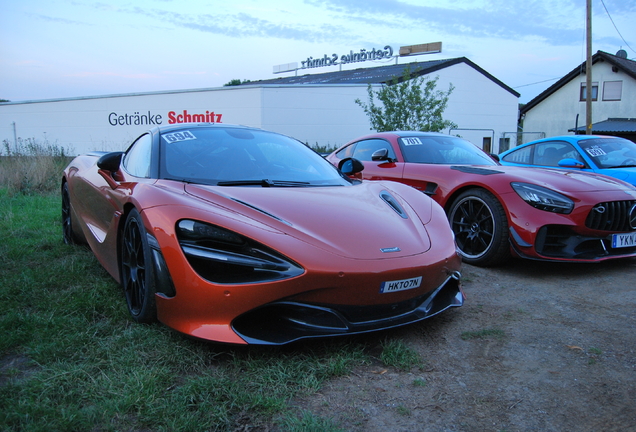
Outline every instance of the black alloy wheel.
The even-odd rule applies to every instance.
[[[72,221],[70,199],[68,185],[65,181],[62,187],[62,204],[61,208],[62,216],[62,222],[63,240],[65,244],[74,244],[78,243],[78,239],[73,230]]]
[[[133,319],[139,323],[148,323],[156,321],[155,285],[151,251],[141,216],[137,210],[133,209],[126,219],[122,235],[120,257],[121,284],[125,294],[129,311]]]
[[[499,201],[490,193],[481,189],[471,189],[460,194],[450,207],[449,218],[451,228],[455,235],[456,244],[464,262],[480,266],[492,266],[501,264],[510,258],[509,229],[505,210]]]

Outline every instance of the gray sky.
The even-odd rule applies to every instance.
[[[520,93],[520,102],[527,102],[585,60],[585,0],[318,0],[265,2],[261,0],[204,1],[170,0],[73,0],[0,0],[0,98],[16,101],[184,89],[219,87],[233,79],[258,80],[290,75],[273,75],[273,66],[354,51],[380,49],[389,44],[396,51],[400,46],[442,41],[443,53],[401,59],[399,63],[447,58],[466,57]],[[636,58],[636,0],[593,0],[593,52],[601,50],[614,54],[621,48],[627,51],[628,58]],[[349,69],[387,64],[378,61],[353,64]],[[298,73],[318,73],[336,71],[338,67],[324,67]]]

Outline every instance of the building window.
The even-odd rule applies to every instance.
[[[592,101],[597,101],[598,99],[598,82],[593,82],[592,85]],[[584,83],[581,83],[580,96],[580,101],[586,101],[587,94],[586,91],[586,83],[582,82]]]
[[[622,85],[622,81],[606,81],[603,85],[603,101],[621,101]]]
[[[483,137],[482,144],[482,148],[486,153],[490,153],[491,151],[492,138],[490,137]]]

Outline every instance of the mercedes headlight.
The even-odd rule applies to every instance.
[[[514,182],[510,184],[517,194],[528,204],[538,209],[555,213],[569,214],[574,207],[574,202],[567,197],[551,190],[537,185],[519,182]]]

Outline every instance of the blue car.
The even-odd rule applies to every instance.
[[[569,135],[541,139],[524,144],[499,154],[500,162],[505,165],[547,167],[595,172],[617,178],[636,186],[636,143],[623,138],[609,136],[589,135]]]

